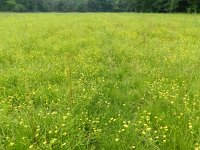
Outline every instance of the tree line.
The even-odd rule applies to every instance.
[[[200,11],[200,0],[0,0],[0,11],[4,11],[25,12],[79,12],[159,12],[163,13],[172,12],[182,12],[199,13]]]

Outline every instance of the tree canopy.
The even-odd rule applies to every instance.
[[[170,12],[193,12],[197,13],[200,12],[200,0],[0,0],[0,11],[5,11],[26,12],[47,12],[51,11],[60,12],[161,12],[165,13]]]

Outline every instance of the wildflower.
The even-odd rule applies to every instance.
[[[146,135],[145,134],[147,133],[143,131],[142,130],[142,134]]]
[[[68,116],[63,116],[64,121],[67,117]]]
[[[8,145],[13,146],[15,144],[12,142]]]
[[[65,143],[64,143],[60,146],[65,146],[67,144]]]
[[[50,130],[49,133],[50,135],[52,132],[52,130]]]
[[[136,147],[135,146],[131,146],[131,149],[135,149]]]
[[[149,131],[152,129],[150,128],[145,129],[148,131]]]
[[[47,141],[44,141],[43,144],[46,145],[47,143]]]
[[[128,125],[126,124],[122,125],[126,128],[128,128]]]
[[[50,142],[50,144],[54,144],[57,140],[58,139],[53,138]]]
[[[192,125],[193,124],[189,123],[189,128],[192,129]]]

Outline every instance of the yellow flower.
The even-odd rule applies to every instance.
[[[116,142],[120,140],[118,139],[117,137],[115,140]]]
[[[13,146],[15,144],[12,142],[8,145]]]
[[[128,128],[128,125],[126,124],[122,125],[126,128]]]

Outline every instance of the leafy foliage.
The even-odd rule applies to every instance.
[[[126,11],[141,12],[197,12],[195,13],[200,12],[200,1],[198,0],[75,0],[22,0],[1,0],[0,3],[0,10],[3,11],[28,11],[32,12],[39,11],[43,12],[47,11],[66,12],[72,12],[76,11],[77,12],[122,12]]]

